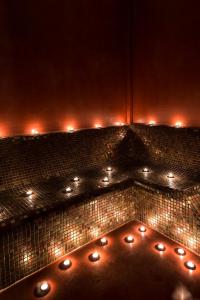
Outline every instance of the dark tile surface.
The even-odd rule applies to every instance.
[[[175,193],[178,191],[183,191],[199,184],[198,180],[192,179],[184,173],[178,172],[174,172],[175,179],[169,180],[166,175],[172,170],[165,167],[148,166],[150,165],[137,166],[130,162],[122,165],[112,165],[113,171],[109,173],[105,171],[107,166],[101,169],[95,169],[80,173],[74,173],[68,178],[63,178],[63,177],[51,179],[48,181],[42,183],[24,186],[16,189],[0,193],[0,201],[1,205],[0,218],[1,230],[4,230],[7,224],[17,224],[30,216],[37,215],[49,209],[52,209],[60,204],[63,204],[67,206],[74,203],[74,201],[79,201],[82,199],[107,192],[110,190],[119,188],[120,185],[128,185],[136,183],[141,183],[148,186],[152,186],[161,191]],[[68,186],[72,187],[73,191],[69,194],[64,193],[64,189]],[[78,183],[74,183],[70,180],[77,175],[81,178]],[[30,198],[25,195],[27,190],[31,189],[34,193]],[[109,176],[109,184],[105,184],[101,181],[105,176]],[[145,166],[149,167],[150,173],[145,173],[142,171]]]
[[[149,299],[156,300],[160,299],[164,300],[175,299],[200,299],[200,258],[191,253],[186,249],[187,255],[183,258],[178,257],[174,250],[177,244],[158,233],[148,228],[146,234],[142,236],[138,229],[141,223],[134,221],[106,235],[110,244],[104,247],[99,246],[98,241],[95,241],[65,257],[72,259],[72,267],[66,271],[62,271],[57,267],[63,258],[42,270],[25,279],[4,291],[0,296],[1,300],[9,300],[18,298],[21,300],[35,300],[34,290],[37,283],[44,280],[48,281],[51,286],[51,290],[48,295],[42,298],[48,300],[61,300],[68,299],[72,300],[87,299],[133,299],[138,300]],[[88,255],[94,251],[98,251],[101,256],[100,261],[93,263],[88,260]],[[197,269],[191,272],[184,267],[184,261],[191,260],[196,263]],[[161,255],[155,248],[155,244],[159,242],[165,243],[166,251]],[[130,234],[134,235],[135,241],[132,245],[124,243],[124,237]]]

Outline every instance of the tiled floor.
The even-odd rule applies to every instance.
[[[104,299],[128,299],[141,300],[145,299],[158,300],[167,300],[172,299],[179,300],[200,299],[200,258],[186,250],[186,255],[182,259],[176,254],[174,250],[177,244],[152,230],[148,229],[146,233],[142,235],[138,230],[140,222],[131,222],[107,235],[108,241],[108,246],[101,247],[96,241],[72,253],[68,256],[72,261],[72,267],[64,272],[57,267],[62,259],[39,272],[36,273],[8,289],[0,295],[1,300],[15,299],[24,300],[30,300],[37,299],[34,295],[34,290],[37,283],[44,280],[49,282],[51,289],[49,293],[41,299],[50,300],[78,300],[89,299],[93,300]],[[98,251],[101,257],[98,262],[89,262],[88,255],[94,251]],[[191,260],[196,264],[197,268],[195,271],[190,271],[184,267],[184,261]],[[162,242],[166,247],[166,251],[162,254],[155,249],[155,243]],[[125,243],[124,238],[129,234],[133,235],[135,240],[133,244],[129,244]]]

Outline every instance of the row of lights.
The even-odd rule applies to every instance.
[[[41,297],[41,296],[45,296],[50,290],[50,286],[48,282],[46,281],[44,282],[38,283],[35,290],[36,296]],[[72,266],[72,262],[70,259],[66,259],[59,264],[59,268],[62,270],[67,270]],[[101,257],[99,253],[95,251],[88,256],[89,261],[94,262],[92,263],[99,261]],[[192,271],[196,270],[196,265],[191,261],[186,261],[185,263],[184,261],[184,265],[188,270]],[[155,245],[155,249],[161,253],[162,253],[166,250],[166,246],[162,243],[158,243]],[[182,257],[186,255],[186,251],[182,248],[175,248],[174,250],[176,254]],[[134,243],[134,237],[131,235],[127,235],[124,239],[125,242],[129,244]],[[108,245],[108,240],[105,236],[99,240],[99,244],[100,246],[104,246]],[[147,232],[147,228],[144,226],[139,226],[138,231],[143,235]]]
[[[109,177],[107,176],[105,176],[102,180],[103,183],[109,183]],[[75,176],[72,180],[73,182],[78,183],[80,180],[81,179],[77,176]],[[171,179],[175,178],[174,174],[171,172],[170,173],[169,172],[167,176],[170,180]],[[66,193],[71,193],[73,190],[69,185],[65,190]],[[31,196],[33,195],[33,191],[32,190],[28,190],[26,193],[27,196]],[[150,171],[149,169],[145,167],[142,171],[144,173],[149,173]],[[107,167],[106,171],[110,173],[111,172],[113,171],[112,167],[108,166],[110,167]]]
[[[30,189],[26,191],[26,195],[29,197],[30,197],[34,194],[33,190]],[[78,183],[80,180],[81,179],[77,176],[75,176],[72,180],[73,182]],[[69,185],[65,190],[66,193],[71,193],[73,190]],[[103,183],[109,183],[109,179],[106,175],[102,180]],[[107,167],[106,171],[110,173],[113,170],[112,167]]]
[[[33,130],[32,128],[30,132],[31,134],[32,135],[36,135],[40,134],[39,130],[37,128],[33,128]],[[72,126],[68,126],[66,129],[66,132],[71,133],[75,132],[76,129]],[[174,124],[174,127],[179,128],[183,127],[184,126],[182,122],[178,121]],[[116,126],[123,126],[127,123],[119,122],[117,122],[112,125]],[[150,126],[154,126],[156,125],[156,121],[152,120],[150,121],[149,121],[148,125]],[[102,129],[100,128],[104,127],[100,124],[98,123],[94,125],[94,128],[98,129]]]
[[[179,121],[177,121],[176,123],[175,121],[174,127],[179,128],[184,127],[183,123]],[[150,120],[147,125],[151,126],[155,126],[156,125],[156,121],[152,120]],[[138,121],[138,123],[143,123],[140,121]]]
[[[39,135],[40,133],[38,129],[36,128],[32,128],[30,132],[31,135]],[[66,132],[71,133],[75,132],[76,130],[73,126],[69,126],[66,128]],[[114,126],[123,126],[127,124],[122,122],[121,122],[117,122],[112,125]],[[94,125],[94,128],[99,129],[103,128],[104,127],[100,124],[98,123]]]

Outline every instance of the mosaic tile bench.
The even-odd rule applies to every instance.
[[[132,126],[111,127],[100,129],[90,129],[69,133],[55,133],[36,136],[8,138],[0,141],[0,289],[4,288],[52,262],[61,256],[110,231],[133,219],[139,220],[169,237],[183,244],[195,253],[200,254],[200,130],[196,128],[172,128],[164,126],[157,126],[153,127],[136,124]],[[80,179],[74,182],[75,177]]]

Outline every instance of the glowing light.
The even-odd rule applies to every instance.
[[[107,167],[106,171],[111,172],[112,171],[112,167],[108,166],[110,167]]]
[[[196,269],[196,265],[191,261],[186,261],[184,264],[186,268],[188,268],[190,270],[195,270]]]
[[[103,246],[107,245],[108,244],[108,240],[104,237],[100,239],[100,245]]]
[[[27,196],[29,196],[33,195],[33,191],[32,190],[28,190],[26,193]]]
[[[47,294],[50,290],[50,284],[49,286],[48,282],[44,281],[45,282],[39,283],[37,285],[35,291],[35,295],[38,297],[42,297],[46,295],[47,295]]]
[[[146,232],[147,230],[144,226],[140,226],[142,227],[139,227],[139,231],[142,233]]]
[[[175,251],[179,256],[182,256],[186,255],[186,251],[182,248],[176,248]]]
[[[72,192],[72,188],[70,187],[68,187],[65,189],[66,193],[71,193]]]
[[[70,259],[65,259],[64,261],[60,263],[59,267],[61,268],[59,269],[65,270],[69,269],[72,265],[72,263]]]
[[[43,282],[45,283],[42,283],[40,288],[42,291],[46,291],[49,287],[48,283],[47,282]]]
[[[153,126],[157,123],[153,120],[151,120],[150,122],[149,120],[149,125],[152,126]]]
[[[179,121],[175,123],[175,127],[177,128],[181,128],[183,126],[182,122],[179,122]]]
[[[171,179],[174,178],[174,174],[171,172],[166,176]]]
[[[109,182],[109,178],[108,177],[104,177],[102,181],[105,183],[108,183]]]
[[[95,262],[99,260],[100,258],[100,256],[98,252],[95,252],[89,255],[89,260],[93,262]]]
[[[156,250],[161,251],[165,251],[166,248],[165,248],[164,244],[160,243],[155,245]]]
[[[72,133],[74,132],[74,128],[72,126],[68,126],[67,128],[67,132]]]
[[[99,124],[95,124],[95,128],[99,129],[103,127]]]
[[[116,122],[115,125],[118,126],[123,126],[126,125],[122,122]]]
[[[79,177],[78,178],[77,176],[73,178],[74,183],[75,182],[78,182],[80,180]]]
[[[125,242],[128,243],[133,243],[134,241],[134,240],[133,236],[129,235],[130,236],[125,237]]]
[[[145,167],[143,170],[144,173],[148,173],[149,171],[149,169]]]
[[[39,132],[37,129],[33,128],[32,130],[31,128],[31,133],[32,135],[36,135],[40,133]]]

